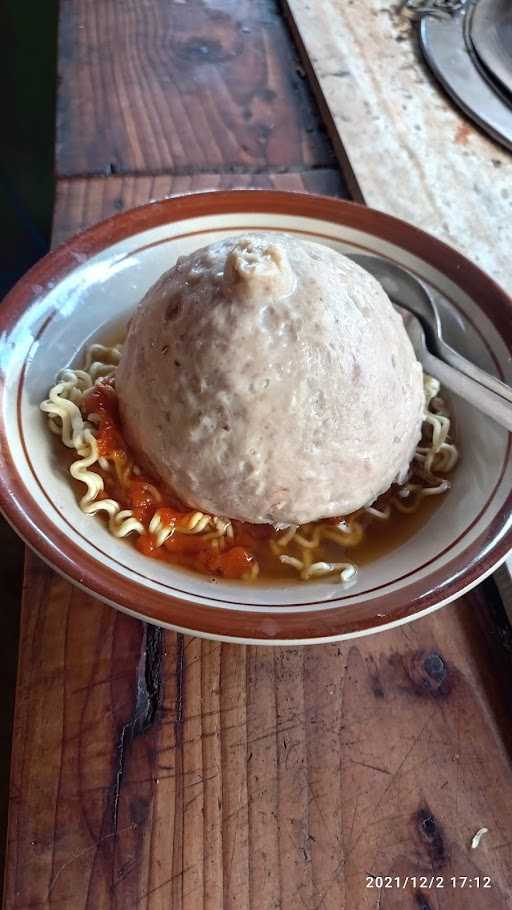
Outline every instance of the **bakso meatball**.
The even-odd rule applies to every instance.
[[[223,239],[182,258],[149,289],[131,322],[116,380],[124,431],[140,462],[191,507],[248,522],[297,525],[329,516],[343,515],[370,504],[396,480],[404,479],[420,435],[424,406],[422,373],[401,320],[380,285],[368,273],[332,248],[279,233],[256,233]]]

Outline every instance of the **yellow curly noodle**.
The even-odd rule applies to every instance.
[[[62,441],[67,447],[75,450],[80,457],[72,463],[69,470],[72,477],[85,485],[86,490],[80,501],[80,508],[87,514],[96,514],[103,511],[107,514],[109,530],[115,537],[122,538],[133,532],[143,533],[145,529],[130,510],[123,510],[118,502],[112,499],[97,499],[104,492],[104,481],[100,474],[90,470],[93,465],[100,462],[93,419],[85,420],[81,408],[84,396],[88,390],[92,388],[97,377],[110,375],[116,367],[111,363],[103,363],[101,372],[97,363],[92,364],[91,358],[86,356],[86,366],[93,367],[92,374],[89,369],[81,370],[64,369],[59,373],[57,384],[51,388],[48,399],[41,404],[41,410],[49,415],[48,421],[51,430],[60,436]],[[118,355],[118,349],[112,348],[113,359]],[[93,350],[101,346],[93,346]]]
[[[270,551],[285,565],[292,567],[303,580],[337,574],[344,585],[353,582],[357,574],[357,565],[343,559],[345,549],[358,546],[365,534],[359,517],[365,513],[369,520],[387,521],[393,508],[403,513],[415,512],[423,497],[442,494],[449,489],[450,484],[444,476],[454,468],[458,459],[457,447],[449,441],[450,419],[439,393],[439,381],[425,374],[425,414],[423,438],[416,451],[410,473],[411,479],[400,487],[399,492],[384,507],[369,506],[333,525],[323,521],[286,529],[280,536],[269,541]],[[82,405],[85,394],[100,380],[113,375],[121,357],[121,346],[108,347],[94,343],[86,352],[84,369],[65,369],[60,372],[47,400],[41,404],[41,410],[48,414],[49,427],[67,447],[75,450],[79,457],[70,467],[71,476],[85,485],[86,490],[80,501],[81,510],[90,516],[105,512],[110,533],[118,539],[133,534],[142,534],[147,531],[130,509],[124,509],[115,499],[99,498],[104,492],[104,481],[100,473],[91,469],[96,464],[105,472],[114,470],[120,483],[125,484],[131,473],[140,474],[140,469],[118,459],[99,456],[95,432],[100,415],[90,414],[86,419]],[[157,488],[148,483],[147,489],[153,497],[156,509],[148,528],[156,548],[162,547],[167,539],[177,533],[198,535],[214,549],[222,552],[235,535],[231,520],[198,511],[192,511],[179,521],[165,522],[158,505],[162,498]],[[339,545],[341,560],[330,562],[315,557],[325,540]],[[251,581],[258,577],[259,565],[255,559],[243,580]],[[287,551],[291,544],[296,552]]]
[[[364,530],[358,518],[365,513],[369,520],[385,521],[389,519],[393,508],[404,514],[411,514],[417,510],[423,497],[444,494],[450,487],[450,482],[444,477],[437,476],[449,473],[455,466],[458,460],[458,452],[454,443],[449,441],[450,419],[443,401],[439,398],[440,384],[434,377],[424,374],[425,412],[422,439],[416,450],[410,472],[411,479],[400,487],[397,495],[381,508],[369,506],[333,525],[322,522],[314,523],[298,528],[289,528],[279,539],[270,541],[271,550],[283,563],[295,569],[303,580],[338,573],[342,583],[353,582],[357,575],[357,566],[351,562],[338,562],[314,561],[314,555],[324,540],[338,543],[342,556],[345,548],[357,546],[363,538]],[[299,555],[290,554],[285,549],[291,544],[299,551]]]
[[[41,410],[48,415],[48,424],[51,431],[59,436],[67,447],[75,450],[79,457],[69,468],[71,476],[85,485],[86,490],[79,502],[82,511],[90,516],[105,512],[110,533],[117,538],[123,538],[131,534],[142,534],[147,531],[130,509],[124,509],[115,499],[99,498],[104,492],[104,480],[99,472],[91,470],[96,463],[104,472],[114,469],[121,484],[126,481],[131,468],[119,459],[112,459],[99,456],[96,435],[99,415],[91,414],[86,418],[83,409],[83,397],[98,381],[114,374],[121,355],[121,346],[110,347],[94,344],[86,352],[84,369],[64,369],[58,374],[56,383],[50,390],[48,398],[41,405]],[[179,522],[165,523],[157,507],[148,528],[157,549],[161,547],[169,537],[176,533],[187,534],[201,534],[204,540],[210,540],[212,547],[221,551],[234,536],[233,527],[229,520],[197,511],[192,512]],[[156,508],[162,497],[157,488],[148,483],[146,489],[153,496]],[[258,576],[259,567],[255,563],[247,574],[248,581]],[[140,468],[133,466],[133,473],[140,474]]]
[[[416,511],[423,497],[444,494],[451,486],[450,482],[442,476],[452,471],[458,461],[458,450],[454,443],[449,441],[451,422],[443,400],[439,396],[440,382],[431,376],[424,376],[425,401],[424,438],[430,433],[430,441],[417,447],[413,461],[412,476],[422,482],[409,481],[401,487],[398,494],[392,501],[393,506],[402,513],[410,514]]]

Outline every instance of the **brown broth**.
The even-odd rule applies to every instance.
[[[365,525],[363,538],[359,544],[341,549],[334,541],[322,540],[318,549],[313,551],[313,560],[331,562],[353,562],[357,567],[361,567],[396,550],[416,534],[429,520],[449,492],[443,494],[421,498],[417,510],[410,514],[404,514],[392,508],[389,518],[384,520],[369,516]],[[266,544],[256,549],[255,554],[260,566],[259,581],[274,580],[298,581],[302,584],[307,583],[301,580],[294,568],[280,562]],[[294,546],[293,541],[281,552],[300,558],[301,552],[299,546]],[[375,505],[382,508],[389,497],[385,494]],[[336,575],[324,576],[332,581]]]

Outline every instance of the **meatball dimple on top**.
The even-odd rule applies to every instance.
[[[347,514],[374,501],[393,481],[404,477],[420,436],[424,407],[422,373],[401,320],[378,282],[361,268],[331,248],[278,233],[254,234],[227,238],[182,258],[146,293],[130,325],[116,379],[122,421],[128,439],[141,461],[188,505],[212,513],[251,522],[298,525],[325,517]]]

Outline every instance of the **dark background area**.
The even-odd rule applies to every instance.
[[[49,249],[54,192],[53,172],[57,29],[57,0],[0,0],[0,82],[2,95],[4,128],[0,142],[0,217],[1,231],[0,258],[0,298],[4,297],[17,279]],[[0,865],[3,872],[12,727],[18,643],[18,633],[23,561],[23,544],[0,517],[0,546],[2,554],[0,582],[1,592],[0,607]]]
[[[55,104],[57,12],[57,0],[45,0],[44,4],[36,0],[2,0],[0,7],[0,68],[5,129],[1,145],[0,170],[0,206],[2,222],[2,237],[0,271],[0,291],[3,296],[22,273],[47,251],[49,245],[53,202],[53,144]]]

